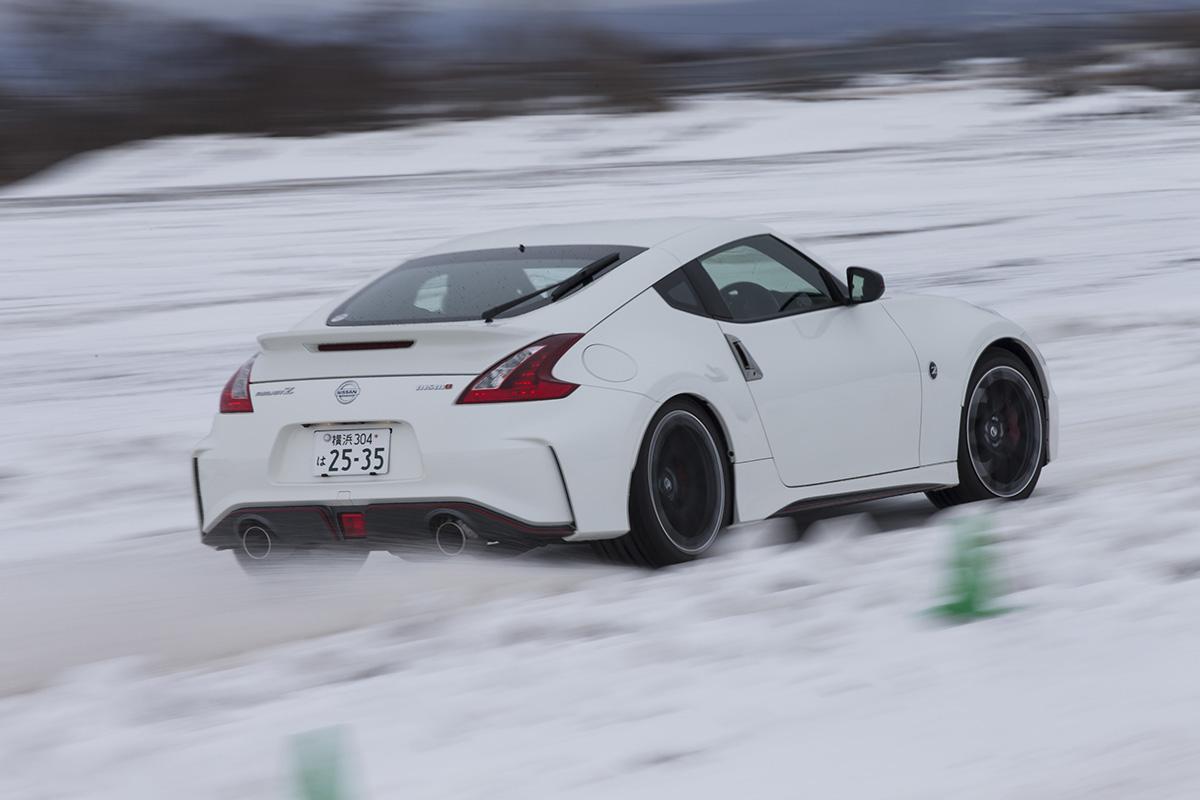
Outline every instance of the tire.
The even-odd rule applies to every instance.
[[[710,548],[722,529],[731,522],[733,505],[732,479],[727,447],[721,432],[708,412],[695,401],[680,399],[666,403],[651,420],[641,446],[631,481],[629,500],[630,532],[620,538],[594,543],[594,547],[607,559],[654,568],[685,562],[698,558]]]
[[[938,508],[991,499],[1021,500],[1030,496],[1036,487],[1045,461],[1047,424],[1044,398],[1033,375],[1021,360],[1006,350],[988,349],[981,357],[971,375],[960,420],[957,462],[959,486],[925,493],[930,501]]]

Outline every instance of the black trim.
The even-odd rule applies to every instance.
[[[571,519],[575,519],[575,512],[573,503],[571,498],[570,491],[560,460],[556,451],[553,446],[547,446],[554,461],[568,506],[568,511],[571,515]]]
[[[847,269],[847,281],[852,284],[856,278],[861,278],[863,282],[863,295],[860,299],[853,296],[854,289],[850,288],[850,295],[846,303],[853,305],[858,305],[877,301],[882,297],[886,289],[886,283],[884,277],[877,271],[858,266],[852,266]]]
[[[698,295],[709,317],[717,320],[730,321],[730,314],[712,280],[704,271],[698,260],[693,260],[681,268]]]
[[[410,340],[397,340],[395,341],[374,341],[321,343],[316,345],[317,352],[337,352],[370,350],[407,349],[413,347],[414,341]]]
[[[474,378],[478,377],[478,373],[458,373],[433,372],[429,373],[396,373],[362,374],[355,373],[354,378],[358,380],[380,378],[411,378],[434,377],[451,377]],[[271,384],[290,384],[299,382],[320,381],[341,381],[343,377],[333,376],[319,376],[315,377],[286,378],[252,381],[250,386],[259,386]]]
[[[744,378],[747,382],[763,379],[763,372],[757,363],[750,354],[749,350],[741,340],[734,336],[727,333],[725,337],[743,374]]]
[[[899,496],[948,488],[942,484],[927,484],[912,484],[873,490],[867,490],[810,498],[794,502],[772,514],[770,519],[802,512],[889,498]]]
[[[655,283],[653,287],[666,303],[673,308],[691,314],[699,316],[711,316],[709,310],[703,301],[694,283],[687,273],[686,266],[675,270]],[[695,306],[677,300],[669,293],[680,285],[686,287],[692,294],[696,302]]]
[[[193,487],[196,506],[198,517],[198,524],[203,528],[204,520],[204,514],[199,475],[199,461],[197,457],[192,457],[192,467]]]
[[[249,523],[264,526],[282,541],[292,545],[307,546],[327,546],[345,541],[338,524],[339,514],[356,511],[366,516],[367,537],[350,540],[355,546],[381,550],[403,549],[412,546],[426,548],[432,543],[431,523],[438,517],[448,516],[460,519],[483,539],[518,543],[541,544],[562,539],[576,532],[572,523],[550,524],[530,523],[474,502],[447,498],[394,503],[384,502],[364,505],[286,504],[257,504],[234,508],[228,512],[209,531],[202,534],[203,543],[217,549],[228,549],[239,545],[242,529]]]

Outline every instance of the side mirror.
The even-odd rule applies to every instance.
[[[863,267],[853,266],[847,269],[847,284],[849,288],[849,303],[854,304],[866,303],[876,301],[883,295],[885,288],[885,282],[883,276],[878,272]]]

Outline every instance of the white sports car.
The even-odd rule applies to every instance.
[[[851,266],[844,283],[801,248],[767,227],[747,222],[675,219],[532,227],[471,236],[440,246],[395,268],[303,321],[292,330],[259,336],[260,351],[230,377],[211,432],[193,454],[203,541],[254,569],[313,552],[358,560],[372,550],[453,555],[473,547],[525,548],[552,541],[593,542],[608,556],[654,567],[693,559],[708,550],[725,526],[846,502],[924,491],[938,507],[989,498],[1029,497],[1057,445],[1057,407],[1042,355],[1020,327],[991,312],[946,297],[888,297],[879,273]]]

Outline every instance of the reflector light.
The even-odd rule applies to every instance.
[[[552,374],[553,366],[584,334],[558,334],[535,342],[513,353],[491,367],[466,388],[456,402],[460,404],[511,402],[557,399],[565,397],[578,388],[576,384],[555,379]]]
[[[365,538],[367,534],[365,519],[365,515],[360,512],[348,512],[339,514],[339,519],[344,538]]]
[[[230,378],[223,389],[220,400],[220,413],[246,413],[253,412],[253,406],[249,390],[251,371],[254,362],[257,357],[257,353],[240,366]]]

